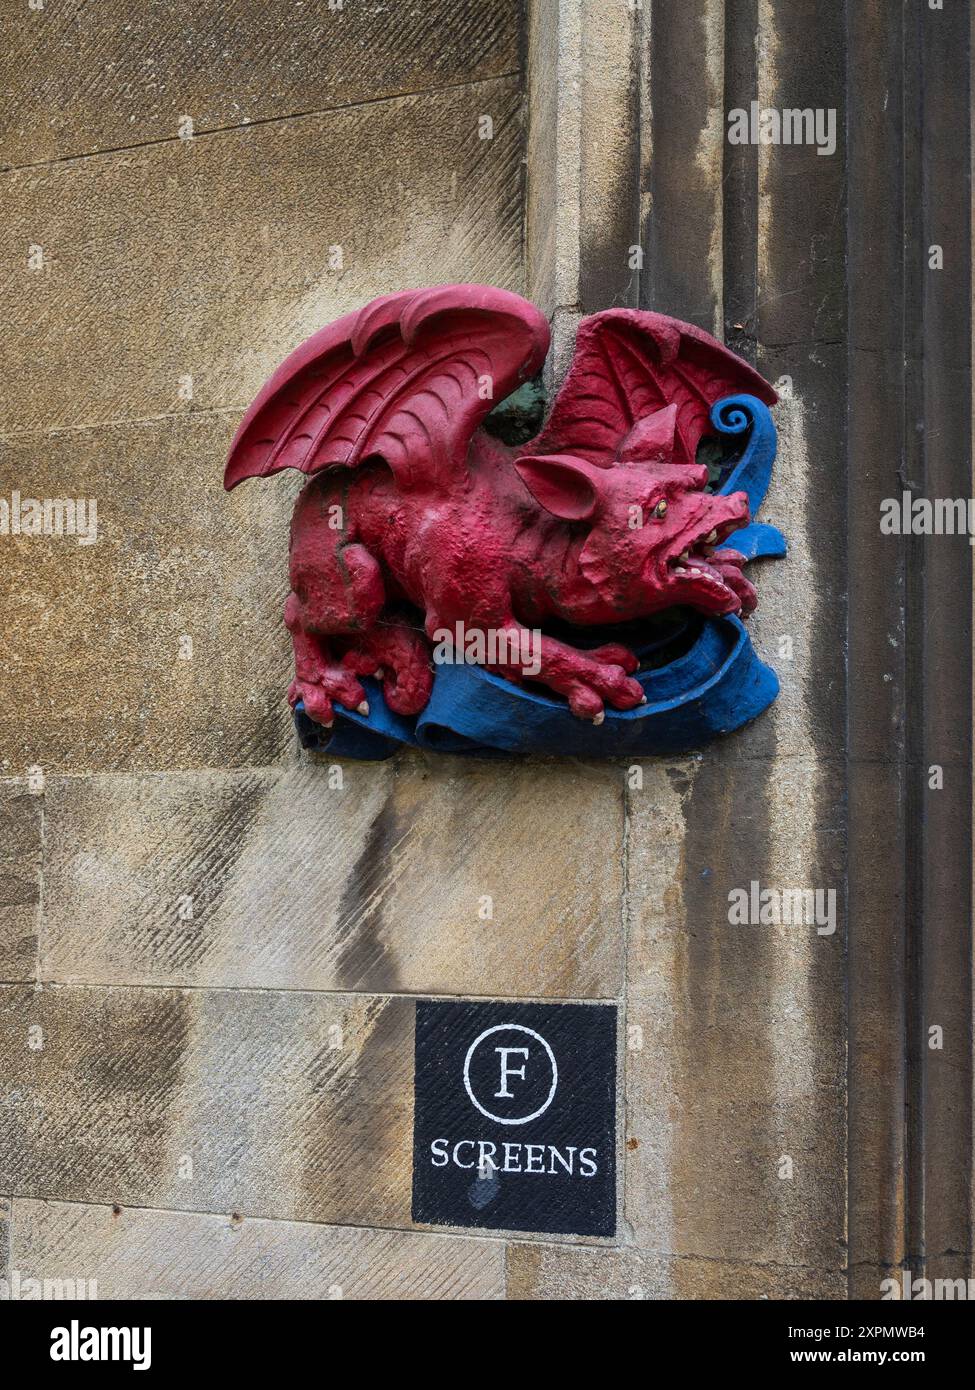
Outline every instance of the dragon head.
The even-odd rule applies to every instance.
[[[744,558],[732,549],[720,548],[728,536],[750,520],[746,493],[708,494],[708,470],[697,464],[673,462],[676,407],[671,405],[643,419],[628,437],[616,463],[606,468],[577,456],[565,454],[521,456],[514,467],[538,504],[560,520],[588,524],[590,529],[579,554],[579,569],[586,592],[572,595],[580,622],[584,610],[594,622],[624,621],[649,615],[672,606],[685,605],[712,615],[751,612],[757,600],[753,586],[740,574]]]

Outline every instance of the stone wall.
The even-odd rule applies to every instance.
[[[0,424],[5,494],[96,499],[99,539],[3,537],[6,660],[0,686],[3,842],[0,966],[6,1124],[0,1125],[0,1189],[10,1206],[9,1262],[20,1274],[95,1278],[107,1296],[226,1295],[498,1296],[505,1289],[503,1245],[409,1232],[412,993],[519,993],[565,996],[619,991],[619,857],[566,870],[526,852],[547,817],[553,846],[582,838],[592,807],[618,842],[623,819],[612,773],[552,767],[541,781],[523,769],[498,784],[485,769],[435,760],[346,767],[342,791],[331,788],[329,764],[300,756],[284,701],[290,648],[281,624],[293,477],[224,494],[220,480],[227,445],[243,409],[287,351],[315,328],[387,290],[444,280],[479,280],[523,290],[524,119],[520,6],[512,0],[327,5],[166,3],[24,8],[4,16],[3,79],[13,96],[0,154],[6,213],[0,238],[8,293]],[[494,925],[478,921],[477,901],[514,845]],[[480,116],[493,118],[493,139],[479,138]]]
[[[848,834],[883,839],[883,805],[902,806],[904,765],[881,746],[851,780],[847,728],[853,687],[864,710],[888,697],[879,665],[870,690],[846,663],[851,517],[874,502],[848,492],[851,303],[849,297],[846,6],[685,1],[461,0],[325,6],[168,2],[43,10],[5,18],[2,66],[16,111],[0,146],[8,310],[0,439],[5,494],[97,499],[99,539],[2,537],[6,661],[0,681],[0,1052],[8,1119],[0,1128],[9,1269],[25,1277],[94,1278],[105,1297],[659,1298],[876,1296],[879,1271],[905,1258],[900,1137],[870,1099],[880,1087],[896,1110],[902,981],[884,951],[891,915],[865,913],[852,976],[845,914]],[[566,365],[579,315],[622,302],[668,311],[719,334],[783,389],[778,464],[763,516],[788,534],[790,558],[764,565],[752,637],[783,680],[779,702],[755,725],[699,756],[640,764],[535,761],[503,766],[411,751],[386,764],[332,763],[298,751],[285,703],[290,645],[281,625],[292,476],[222,492],[222,460],[240,414],[287,351],[315,328],[387,290],[454,279],[486,281],[530,294],[554,320],[553,376]],[[621,1009],[619,1225],[614,1241],[422,1231],[410,1223],[413,1000],[428,997],[612,1001]],[[725,110],[759,101],[837,108],[840,152],[727,146]],[[837,890],[838,930],[729,925],[728,891],[750,884]],[[848,1259],[850,1192],[856,1201],[862,1286]],[[864,1046],[849,1058],[851,977],[859,982],[853,1030]],[[878,849],[873,870],[879,892],[891,869]],[[848,1148],[850,1087],[860,1107]]]

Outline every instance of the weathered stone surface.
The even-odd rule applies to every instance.
[[[225,407],[241,412],[288,351],[312,331],[380,293],[426,282],[481,280],[517,290],[521,285],[521,126],[518,81],[499,79],[430,95],[410,97],[3,175],[5,206],[0,252],[9,268],[7,321],[0,365],[5,383],[0,432],[61,427]],[[493,119],[493,139],[478,138],[482,114]],[[29,247],[42,247],[43,264],[31,270]],[[101,481],[106,491],[115,459],[107,459]],[[14,475],[9,484],[28,490],[31,481]]]
[[[782,398],[774,412],[780,442],[771,487],[758,517],[781,527],[790,548],[785,559],[756,562],[760,599],[751,636],[778,673],[783,687],[770,721],[758,720],[746,742],[747,752],[789,757],[817,757],[839,761],[845,753],[846,641],[846,581],[841,531],[844,519],[844,493],[836,484],[836,457],[843,445],[846,414],[845,349],[836,346],[770,348],[759,357],[758,368],[774,383],[790,376],[794,395]],[[774,743],[762,743],[763,724],[773,726]]]
[[[8,1079],[0,1122],[0,1190],[34,1198],[55,1193],[62,1199],[384,1226],[409,1225],[413,1030],[413,1001],[290,992],[48,987],[40,991],[9,985],[0,989],[0,1041]]]
[[[626,1213],[638,1245],[678,1256],[673,1287],[683,1296],[714,1296],[721,1261],[748,1261],[769,1272],[766,1296],[787,1297],[783,1269],[840,1270],[845,1262],[844,925],[840,916],[835,936],[817,936],[815,927],[731,926],[727,893],[731,887],[834,888],[843,908],[845,811],[842,775],[844,687],[843,490],[836,485],[836,460],[843,448],[845,349],[807,340],[808,327],[842,258],[819,258],[820,228],[807,211],[797,226],[792,209],[797,181],[788,168],[789,151],[730,148],[721,127],[725,116],[674,90],[667,59],[683,32],[696,28],[701,42],[693,62],[725,82],[725,106],[765,95],[775,75],[774,35],[755,45],[753,15],[688,4],[650,50],[647,78],[652,116],[647,143],[647,265],[641,280],[641,303],[715,326],[774,383],[787,376],[775,417],[780,439],[772,485],[759,517],[780,526],[789,541],[789,557],[753,566],[760,602],[748,625],[756,648],[781,676],[780,698],[757,723],[670,770],[645,768],[645,789],[628,793],[629,920]],[[806,237],[818,287],[814,292],[795,248]],[[703,249],[699,237],[709,226],[718,241]],[[823,1276],[841,1293],[842,1276]]]
[[[902,1279],[902,1267],[868,1262],[850,1264],[847,1285],[849,1299],[860,1301],[878,1301],[886,1291],[882,1286],[884,1281],[893,1277],[900,1283]],[[855,1228],[854,1219],[851,1212],[851,1236]]]
[[[619,771],[595,766],[511,765],[500,780],[494,767],[474,762],[405,754],[394,765],[344,764],[340,789],[325,756],[261,772],[63,779],[49,784],[46,802],[49,854],[42,963],[44,978],[73,981],[364,990],[515,997],[615,997],[621,982],[622,791]],[[591,838],[598,825],[599,854],[578,852]]]
[[[98,543],[79,546],[76,538],[4,536],[12,660],[1,681],[0,758],[18,775],[32,762],[56,770],[269,763],[293,745],[283,702],[290,662],[279,616],[286,591],[287,516],[297,483],[291,476],[226,497],[220,486],[226,446],[241,411],[284,355],[308,332],[382,291],[425,280],[479,278],[517,287],[520,277],[520,133],[517,84],[504,79],[446,93],[392,102],[5,176],[12,262],[18,264],[8,322],[3,457],[8,496],[96,499]],[[44,266],[31,271],[23,247],[44,246]],[[479,114],[494,115],[494,139],[478,139]],[[344,270],[329,269],[330,248],[342,246]],[[193,638],[193,660],[179,659],[183,636]]]
[[[782,694],[766,715],[741,732],[628,794],[628,1076],[626,1213],[637,1245],[678,1258],[674,1286],[684,1297],[721,1286],[719,1263],[742,1261],[769,1272],[764,1294],[787,1297],[783,1270],[819,1271],[842,1294],[846,1228],[844,897],[845,786],[843,782],[845,669],[844,507],[846,490],[836,461],[844,456],[846,347],[842,340],[843,232],[841,209],[843,161],[824,159],[809,184],[801,178],[816,152],[727,144],[726,110],[754,99],[773,105],[797,101],[806,81],[812,12],[764,13],[757,40],[755,9],[694,2],[664,26],[662,6],[656,6],[646,68],[646,263],[640,303],[711,325],[779,387],[779,451],[760,519],[779,525],[790,543],[788,558],[754,565],[760,603],[748,626],[758,651],[780,673]],[[731,925],[727,892],[754,880],[764,888],[837,890],[836,935],[818,936],[815,926]],[[696,31],[693,67],[701,78],[686,96],[669,58]],[[833,29],[822,76],[842,113]],[[699,100],[709,79],[725,91],[717,110]],[[805,34],[783,51],[778,34],[794,21]]]
[[[525,191],[525,275],[528,295],[550,319],[556,307],[561,287],[556,285],[556,240],[560,223],[558,200],[563,185],[559,176],[557,143],[559,88],[558,80],[559,0],[536,0],[528,9],[528,53],[527,88],[530,117],[528,122],[526,155],[530,172]],[[577,266],[577,251],[572,263]]]
[[[842,870],[842,799],[840,779],[811,763],[754,761],[741,765],[715,752],[668,768],[645,767],[644,789],[629,792],[628,866],[630,882],[626,1214],[639,1246],[680,1255],[831,1268],[843,1263],[845,1149]],[[815,924],[736,925],[729,922],[729,892],[755,882],[763,889],[836,889],[836,933],[819,935]],[[816,806],[818,824],[805,822],[801,808]]]
[[[98,1299],[400,1299],[419,1300],[493,1299],[504,1296],[504,1244],[398,1231],[356,1229],[208,1214],[170,1212],[19,1199],[14,1203],[12,1264],[23,1278],[68,1278],[96,1280]]]
[[[508,1247],[506,1297],[513,1300],[751,1300],[764,1299],[805,1300],[842,1299],[845,1295],[845,1278],[838,1270],[766,1265],[720,1259],[676,1258],[628,1249],[588,1249],[512,1242]]]
[[[628,939],[625,1224],[637,1247],[592,1250],[517,1240],[506,1253],[509,1298],[842,1298],[849,1151],[854,1295],[872,1297],[904,1247],[903,1001],[902,880],[880,841],[902,834],[896,776],[860,767],[848,814],[859,825],[853,990],[843,971],[845,930],[729,924],[728,887],[843,887],[847,505],[860,508],[858,569],[875,569],[876,504],[853,468],[894,484],[904,431],[874,433],[887,448],[862,450],[862,399],[847,440],[847,374],[886,375],[877,410],[899,396],[905,296],[887,293],[906,264],[930,311],[912,331],[913,350],[953,341],[920,255],[904,257],[905,226],[870,223],[884,176],[904,177],[897,119],[863,147],[864,114],[904,66],[900,29],[850,14],[860,49],[881,55],[849,132],[861,144],[851,212],[877,272],[853,296],[883,305],[894,336],[846,334],[845,155],[821,160],[812,148],[729,147],[723,124],[730,104],[836,105],[842,136],[847,75],[841,27],[803,6],[758,6],[733,7],[709,0],[611,14],[595,0],[533,3],[527,245],[530,292],[555,316],[556,362],[566,362],[579,312],[631,294],[626,241],[644,244],[639,302],[711,325],[793,391],[775,411],[782,442],[764,517],[788,534],[790,558],[756,565],[761,601],[751,636],[784,681],[781,699],[758,723],[695,759],[644,765],[645,789],[630,788],[625,841],[612,788],[584,769],[492,769],[409,757],[387,767],[349,768],[340,809],[315,816],[328,765],[298,758],[282,700],[289,655],[279,623],[290,478],[224,499],[218,471],[234,420],[266,374],[305,332],[384,289],[457,275],[521,287],[518,97],[504,4],[347,12],[328,63],[313,48],[326,16],[244,1],[240,26],[223,36],[210,5],[148,5],[120,21],[98,9],[21,14],[1,65],[22,88],[6,151],[18,164],[157,139],[165,144],[7,176],[11,266],[44,244],[47,270],[14,272],[4,460],[22,490],[98,494],[108,553],[3,540],[15,639],[0,693],[0,757],[15,774],[40,761],[50,774],[46,798],[18,809],[13,906],[0,909],[0,958],[33,965],[34,809],[47,817],[42,969],[57,979],[163,987],[8,990],[15,1111],[0,1127],[0,1191],[204,1207],[214,1216],[17,1201],[17,1256],[100,1262],[108,1296],[140,1295],[145,1266],[167,1294],[329,1295],[394,1297],[401,1268],[411,1297],[498,1290],[502,1245],[254,1220],[248,1213],[407,1223],[411,1001],[309,995],[303,989],[606,996],[619,989],[619,916]],[[903,591],[851,608],[877,618],[867,662],[860,642],[858,751],[886,758],[902,727]],[[970,1170],[948,1144],[931,1144],[928,1215],[937,1226]],[[951,431],[913,431],[926,383],[908,358],[907,463],[939,463]],[[302,110],[313,115],[176,143],[173,128],[184,113],[203,131]],[[942,701],[931,755],[947,764],[966,728]],[[971,1136],[928,1096],[929,1135]],[[852,1101],[846,1138],[844,988],[850,995]],[[490,78],[457,93],[395,98],[454,78]],[[26,79],[22,52],[31,25],[47,35]],[[965,1020],[950,1041],[943,1103],[966,1078],[950,1061]],[[326,1038],[336,1018],[355,1039],[334,1057]],[[166,774],[51,779],[90,768]],[[259,61],[244,63],[243,33],[266,38]],[[950,950],[924,976],[935,1003]],[[495,142],[475,138],[480,113],[495,114]],[[394,98],[328,117],[321,106]],[[638,33],[642,72],[628,67],[629,34]],[[176,657],[179,634],[194,635],[193,662]],[[344,246],[345,271],[326,270],[331,245]],[[482,893],[495,897],[494,921],[476,916]],[[29,1048],[35,1017],[46,1027],[43,1051]],[[194,401],[178,399],[180,376],[194,376]],[[294,835],[307,809],[320,836]],[[195,917],[176,915],[187,883]]]
[[[10,586],[4,618],[12,658],[0,670],[0,749],[4,772],[22,776],[30,765],[40,765],[46,774],[104,768],[269,763],[294,749],[294,737],[284,697],[290,675],[290,644],[280,619],[287,586],[288,518],[296,480],[227,496],[221,488],[221,464],[233,425],[229,416],[206,415],[10,439],[2,447],[7,482],[20,487],[25,497],[96,498],[98,541],[80,545],[76,536],[4,536],[4,571]]]
[[[844,748],[844,611],[837,545],[830,542],[830,515],[838,505],[835,482],[827,481],[833,458],[826,450],[830,427],[837,427],[843,408],[840,387],[820,365],[807,366],[804,379],[791,355],[776,354],[775,360],[758,364],[773,384],[783,372],[795,372],[795,395],[780,400],[773,413],[779,439],[771,486],[756,519],[781,528],[789,548],[785,558],[756,560],[747,571],[759,594],[759,605],[746,624],[757,654],[778,673],[781,689],[776,701],[758,720],[726,739],[721,747],[740,759],[809,758],[813,756],[839,761]]]
[[[0,786],[0,979],[11,981],[32,979],[35,973],[41,872],[42,806],[39,796],[31,793],[23,783],[3,782]]]
[[[10,1228],[10,1210],[11,1206],[10,1199],[5,1197],[0,1197],[0,1280],[9,1278]]]
[[[288,0],[238,0],[232,11],[220,0],[147,0],[140,4],[9,6],[0,25],[0,75],[10,111],[0,146],[0,163],[23,164],[179,137],[180,123],[191,117],[197,133],[511,73],[518,67],[519,10],[517,0],[426,0],[421,6],[399,0],[380,6],[352,0],[294,5]]]
[[[917,775],[890,762],[858,763],[851,770],[849,782],[850,819],[857,836],[850,844],[849,1041],[851,1076],[848,1104],[849,1146],[857,1161],[851,1168],[848,1214],[850,1231],[851,1297],[877,1299],[881,1280],[907,1260],[909,1251],[905,1186],[909,1133],[904,1121],[908,1067],[903,1048],[909,1004],[905,991],[908,862],[905,852],[902,780]],[[869,702],[857,714],[857,722],[864,724]],[[878,1258],[860,1261],[863,1250]]]
[[[557,380],[569,363],[579,314],[636,301],[638,276],[631,252],[636,233],[629,227],[638,202],[632,180],[639,157],[638,90],[635,56],[639,40],[640,14],[627,6],[607,6],[599,0],[538,0],[529,7],[527,84],[530,114],[527,161],[531,172],[526,191],[526,277],[530,294],[553,321],[553,345],[549,368]]]
[[[640,137],[641,242],[647,255],[639,279],[640,305],[693,322],[722,339],[724,335],[724,282],[730,268],[726,262],[725,224],[739,228],[749,212],[740,199],[734,170],[727,165],[739,152],[726,141],[725,112],[733,104],[733,77],[726,69],[726,47],[734,46],[731,31],[737,22],[748,28],[748,15],[728,11],[724,0],[686,0],[678,6],[645,5],[642,9],[641,53],[650,55],[641,74]]]
[[[638,53],[640,49],[643,14],[639,7],[603,4],[601,0],[581,0],[580,80],[572,85],[579,87],[579,305],[583,313],[591,313],[616,304],[638,304],[639,273],[633,250],[632,223],[637,207],[640,154]]]

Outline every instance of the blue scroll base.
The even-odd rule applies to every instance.
[[[606,710],[605,722],[598,726],[575,717],[560,698],[520,687],[473,664],[437,665],[430,702],[419,716],[403,717],[387,709],[379,682],[363,679],[370,710],[368,717],[338,706],[331,731],[309,719],[300,701],[295,710],[296,727],[302,746],[337,757],[364,760],[385,760],[405,744],[447,753],[502,757],[531,753],[584,757],[649,756],[687,751],[742,726],[764,711],[780,691],[777,674],[757,657],[743,623],[736,617],[708,618],[694,614],[664,641],[628,642],[653,667],[636,673],[648,703],[630,711]],[[754,517],[768,489],[776,447],[776,432],[769,409],[755,397],[737,394],[717,402],[710,413],[713,426],[725,440],[742,442],[742,451],[724,470],[716,492],[746,491]],[[729,536],[727,544],[751,559],[786,554],[785,538],[774,526],[753,522]],[[599,641],[613,640],[611,631],[598,633]],[[667,660],[669,644],[676,655]]]

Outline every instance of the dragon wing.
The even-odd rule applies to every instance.
[[[229,490],[248,477],[268,476],[290,467],[311,475],[330,466],[354,466],[369,458],[383,456],[403,490],[428,485],[445,472],[464,466],[472,432],[493,407],[540,369],[549,345],[548,321],[533,305],[514,293],[472,283],[389,294],[317,332],[291,353],[258,394],[235,433],[223,481]]]
[[[673,462],[694,463],[699,440],[709,429],[709,408],[727,394],[749,393],[770,406],[778,400],[774,391],[753,368],[701,329],[659,313],[614,308],[585,319],[580,324],[571,366],[541,433],[518,452],[529,454],[570,453],[607,468],[625,453],[627,438],[641,420],[671,405],[676,407]]]

